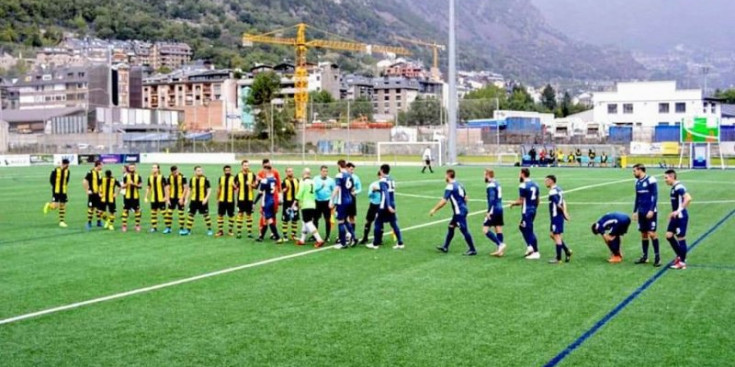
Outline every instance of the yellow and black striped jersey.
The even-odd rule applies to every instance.
[[[227,203],[235,203],[235,177],[231,175],[225,176],[220,177],[219,181],[218,190],[218,202]]]
[[[50,176],[50,182],[54,194],[67,194],[68,189],[68,185],[70,177],[70,173],[69,168],[65,169],[61,167],[56,167],[52,172]]]

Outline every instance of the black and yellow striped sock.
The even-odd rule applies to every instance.
[[[286,236],[287,236],[289,226],[289,222],[284,220],[281,225],[281,233],[285,234],[283,235]]]
[[[251,234],[253,233],[253,218],[252,214],[248,214],[246,217],[246,224],[248,233]]]
[[[178,218],[179,226],[182,230],[185,226],[185,221],[186,215],[184,210],[183,209],[179,209],[178,212]]]
[[[122,224],[123,226],[127,226],[128,220],[129,211],[128,210],[124,210],[122,214]]]
[[[135,222],[136,226],[140,226],[141,221],[142,213],[139,209],[138,211],[135,211]]]
[[[91,222],[93,218],[94,213],[94,209],[92,207],[88,207],[87,210],[87,219],[88,223],[92,223]]]
[[[194,220],[194,215],[191,213],[190,212],[187,218],[186,228],[187,230],[191,230],[193,226]]]
[[[298,233],[298,223],[297,221],[293,221],[291,224],[292,235],[295,239],[297,237]]]
[[[58,218],[59,216],[59,222],[65,222],[66,210],[66,208],[64,204],[60,204],[59,207],[59,213]]]
[[[110,225],[114,225],[115,219],[115,214],[113,213],[109,213],[107,216],[107,220]]]
[[[228,233],[231,234],[232,234],[234,229],[235,223],[235,218],[234,216],[230,216],[228,220],[229,222],[229,229]]]
[[[217,216],[217,229],[218,231],[222,231],[223,230],[224,220],[223,216]]]
[[[152,209],[151,212],[151,225],[152,229],[157,229],[158,221],[158,210],[156,209]]]
[[[97,210],[97,220],[100,221],[106,220],[106,212],[105,212],[101,210]]]
[[[208,214],[204,214],[205,224],[207,226],[208,230],[211,230],[212,228],[212,223],[211,216]]]
[[[239,214],[238,215],[236,220],[237,226],[237,233],[239,236],[242,232],[244,217],[245,216],[241,213]]]
[[[173,211],[170,209],[169,209],[165,211],[164,216],[164,223],[166,227],[167,228],[171,228],[172,223],[172,219]]]

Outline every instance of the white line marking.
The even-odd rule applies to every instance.
[[[568,204],[573,205],[605,205],[609,204],[614,205],[631,205],[631,202],[567,202]],[[712,200],[710,201],[692,201],[689,205],[698,204],[726,204],[735,203],[735,200]]]
[[[224,269],[199,275],[124,292],[47,309],[38,311],[0,320],[0,325],[8,324],[32,318],[86,306],[158,290],[199,280],[213,277],[246,269],[256,267],[316,253],[335,248],[331,246],[278,257]],[[602,186],[632,181],[632,179],[626,179],[624,180],[614,181],[598,184],[579,187],[564,192],[569,193]],[[451,218],[446,218],[409,227],[401,230],[404,232],[422,228],[449,221]],[[487,210],[475,211],[467,215],[472,216],[480,214],[485,214]],[[385,232],[386,237],[391,232]]]

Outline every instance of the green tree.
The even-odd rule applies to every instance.
[[[715,97],[724,99],[726,103],[731,104],[735,103],[735,89],[728,89],[726,90],[717,90],[715,93]]]
[[[522,84],[513,88],[512,92],[508,100],[507,105],[503,107],[505,109],[519,111],[536,111],[537,109],[533,99],[526,89]]]
[[[309,100],[315,103],[319,104],[334,103],[335,101],[333,97],[329,92],[322,90],[320,91],[313,91],[309,93]]]
[[[550,111],[554,111],[557,106],[556,93],[553,87],[549,84],[543,89],[541,96],[541,103],[546,109]]]
[[[441,106],[439,100],[433,99],[424,99],[419,97],[411,103],[408,111],[405,115],[400,117],[403,121],[398,120],[401,125],[414,126],[439,125],[441,121]]]
[[[373,121],[373,102],[366,97],[359,97],[350,103],[350,119],[353,120],[359,118],[363,116],[367,117],[367,121]]]
[[[255,107],[270,103],[280,92],[280,76],[274,72],[264,72],[256,75],[254,79],[250,94],[248,95],[247,104]]]

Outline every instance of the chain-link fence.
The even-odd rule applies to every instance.
[[[413,95],[395,93],[383,96],[383,100],[343,101],[328,103],[308,103],[305,122],[295,121],[295,109],[292,102],[275,103],[238,110],[236,114],[224,107],[219,113],[201,112],[176,124],[172,121],[140,123],[128,116],[128,122],[115,121],[114,116],[97,129],[98,133],[56,135],[48,134],[9,134],[9,148],[12,153],[77,153],[81,154],[175,152],[197,153],[220,152],[277,157],[288,157],[294,160],[310,160],[329,155],[337,155],[365,159],[375,159],[377,142],[404,142],[408,143],[441,142],[445,148],[449,134],[447,110],[440,99],[418,97]],[[461,99],[458,103],[458,124],[456,132],[456,145],[460,163],[482,161],[492,162],[517,159],[523,144],[589,145],[596,144],[615,144],[623,154],[632,142],[652,142],[667,138],[673,132],[640,127],[606,127],[599,124],[585,124],[578,126],[558,124],[525,114],[496,114],[499,104],[497,99]],[[196,121],[197,116],[205,116],[206,122]],[[413,161],[417,157],[405,157]]]

